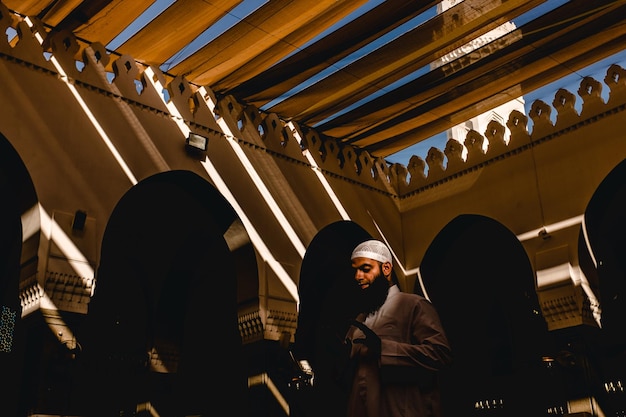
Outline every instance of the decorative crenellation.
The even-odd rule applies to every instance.
[[[591,77],[584,77],[580,84],[579,88],[577,92],[580,97],[583,98],[583,106],[581,112],[581,116],[584,116],[588,113],[593,112],[596,107],[604,104],[603,100],[601,96],[602,90],[602,84],[598,81]]]
[[[309,151],[317,166],[326,175],[334,178],[338,178],[378,191],[387,193],[393,179],[391,170],[383,158],[374,157],[368,152],[349,145],[342,145],[334,138],[324,137],[312,129],[307,129],[303,141],[303,148]]]
[[[290,334],[292,339],[297,327],[297,313],[288,312],[279,310],[275,310],[269,309],[267,316],[265,334],[265,339],[270,340],[281,340],[284,334]]]
[[[268,340],[283,341],[287,334],[291,342],[293,339],[297,325],[297,312],[290,312],[275,308],[266,310],[265,317],[263,321],[262,313],[257,306],[251,305],[240,309],[238,316],[238,325],[243,344],[246,344],[262,340]]]
[[[575,108],[576,103],[576,99],[575,95],[567,90],[561,88],[557,91],[553,100],[552,105],[557,111],[556,121],[555,125],[570,125],[575,124],[579,116]]]
[[[257,310],[243,314],[238,315],[238,324],[243,344],[254,342],[263,339],[264,335],[264,327],[258,308]]]
[[[543,315],[551,330],[557,329],[563,327],[569,327],[577,324],[581,324],[581,315],[578,307],[578,303],[574,294],[570,294],[569,296],[564,296],[552,298],[545,300],[540,303]]]
[[[71,274],[51,271],[47,271],[44,286],[44,291],[57,308],[66,311],[86,314],[88,310],[88,305],[93,294],[94,278],[89,278]]]
[[[36,275],[31,275],[31,276],[20,281],[19,296],[22,312],[21,316],[24,317],[37,309],[44,295],[44,291],[38,283]]]
[[[418,156],[412,157],[406,169],[399,164],[393,164],[392,171],[399,196],[403,198],[446,181],[450,179],[527,150],[532,147],[558,136],[560,132],[568,131],[573,127],[587,123],[618,111],[624,111],[626,98],[626,85],[625,70],[615,63],[607,71],[607,75],[604,80],[610,89],[609,99],[605,102],[601,99],[602,84],[591,77],[586,77],[581,81],[578,93],[582,101],[582,109],[579,114],[576,110],[576,96],[567,90],[563,89],[558,90],[551,106],[541,100],[537,100],[532,104],[529,116],[533,123],[532,134],[528,130],[528,117],[516,110],[510,113],[507,126],[512,133],[507,144],[504,138],[504,126],[495,121],[491,121],[483,135],[473,130],[468,132],[463,143],[467,149],[467,157],[464,161],[460,156],[461,144],[455,139],[448,140],[444,151],[434,148],[430,149],[425,161]],[[557,112],[556,121],[552,122],[553,107]],[[483,150],[485,138],[489,145]],[[447,166],[443,163],[447,157]]]
[[[44,305],[49,309],[51,303],[56,308],[64,311],[87,314],[88,310],[88,305],[93,294],[94,283],[95,279],[82,277],[65,273],[47,271],[43,288],[38,282],[36,274],[20,282],[20,291],[19,295],[22,311],[22,318]]]
[[[626,70],[617,64],[613,64],[608,68],[607,73],[604,79],[605,84],[609,87],[610,91],[609,97],[607,101],[607,105],[612,108],[618,105],[623,104],[626,100]]]
[[[609,113],[623,110],[626,99],[626,81],[623,68],[615,64],[608,69],[604,80],[610,91],[608,102],[602,100],[602,84],[590,76],[583,79],[577,92],[582,101],[582,112],[576,112],[576,96],[565,89],[558,90],[552,103],[557,112],[556,123],[551,120],[552,107],[540,100],[533,103],[529,115],[533,123],[532,135],[527,130],[527,117],[516,111],[511,112],[507,124],[512,134],[507,144],[504,139],[504,126],[492,120],[486,132],[469,131],[464,139],[450,139],[443,151],[432,147],[425,160],[414,155],[407,166],[387,163],[384,159],[348,144],[340,144],[337,139],[320,135],[312,129],[307,128],[301,145],[294,140],[290,127],[275,114],[265,114],[255,107],[238,103],[231,95],[219,99],[206,87],[202,87],[211,100],[216,100],[215,110],[210,114],[200,102],[208,97],[198,97],[199,86],[191,85],[182,77],[177,77],[166,85],[171,100],[176,101],[187,123],[196,129],[225,136],[214,120],[222,116],[240,143],[245,143],[259,151],[272,153],[298,164],[308,164],[302,153],[303,149],[309,150],[319,169],[328,175],[388,193],[397,198],[407,198],[416,193],[531,148],[553,137],[559,132]],[[68,76],[74,85],[104,94],[150,111],[173,117],[153,90],[148,88],[145,68],[126,55],[111,61],[108,53],[100,43],[93,43],[81,49],[74,35],[69,32],[60,32],[51,37],[50,46],[55,56],[68,70]],[[5,29],[14,24],[18,29],[19,42],[0,41],[0,58],[58,77],[61,77],[43,56],[43,52],[24,22],[13,23],[11,19],[4,18],[1,22]],[[157,68],[149,66],[153,77],[165,85],[167,77]],[[30,63],[31,52],[34,47],[40,48],[42,59]],[[115,77],[110,84],[104,74],[113,70]],[[79,70],[76,64],[76,56],[82,57],[84,66]],[[462,143],[467,150],[467,158],[461,158]],[[45,30],[34,17],[35,26],[40,30]],[[299,131],[306,130],[296,126]],[[190,111],[184,111],[186,105]]]
[[[581,287],[571,286],[562,286],[546,291],[538,291],[542,313],[550,331],[580,325],[585,325],[597,328],[598,324],[593,317],[599,313],[599,304],[587,297]]]

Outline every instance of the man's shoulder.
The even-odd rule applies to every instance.
[[[425,297],[417,293],[413,293],[407,292],[400,290],[397,295],[401,295],[403,297],[412,298],[422,300],[428,300]]]
[[[409,302],[420,303],[431,303],[428,299],[421,295],[416,293],[412,293],[404,292],[400,291],[397,295],[401,300]]]

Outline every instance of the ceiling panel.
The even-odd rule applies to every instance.
[[[502,3],[498,0],[467,0],[412,29],[407,31],[389,43],[371,52],[348,66],[306,89],[290,97],[279,104],[267,110],[281,114],[289,113],[295,118],[314,125],[362,99],[381,90],[385,90],[392,83],[430,64],[444,55],[504,23],[511,17],[516,16],[531,8],[534,3],[522,0],[510,1]],[[463,25],[457,25],[458,15],[463,16]],[[534,4],[542,2],[537,0]]]
[[[223,1],[217,4],[208,3],[203,0],[185,0],[174,3],[151,21],[138,32],[120,45],[117,49],[120,53],[127,54],[144,63],[151,65],[164,63],[191,42],[209,27],[214,24],[238,4],[240,0]]]
[[[289,91],[308,79],[334,65],[340,60],[371,43],[427,10],[437,5],[438,1],[393,0],[389,0],[375,7],[323,37],[316,42],[300,49],[292,55],[287,57],[259,75],[244,81],[231,89],[234,96],[245,100],[260,107]]]
[[[266,3],[240,22],[216,38],[210,41],[198,51],[180,63],[171,68],[171,72],[175,74],[186,74],[200,85],[212,85],[256,56],[263,54],[267,49],[279,43],[284,43],[283,39],[295,31],[306,27],[315,34],[320,29],[308,24],[319,15],[335,12],[336,0],[317,0],[313,3],[309,0],[295,0],[287,2],[274,1]]]

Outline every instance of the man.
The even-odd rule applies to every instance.
[[[346,340],[350,348],[350,356],[353,361],[354,373],[348,405],[348,417],[399,417],[403,416],[418,417],[442,416],[436,379],[436,372],[451,363],[451,350],[437,313],[430,301],[420,295],[401,292],[394,279],[391,252],[383,242],[376,240],[369,240],[358,245],[353,251],[351,257],[355,280],[363,292],[360,314],[349,329]]]

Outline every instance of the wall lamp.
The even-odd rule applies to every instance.
[[[185,142],[185,146],[187,151],[194,156],[198,156],[207,151],[209,138],[208,138],[198,134],[190,132]]]

